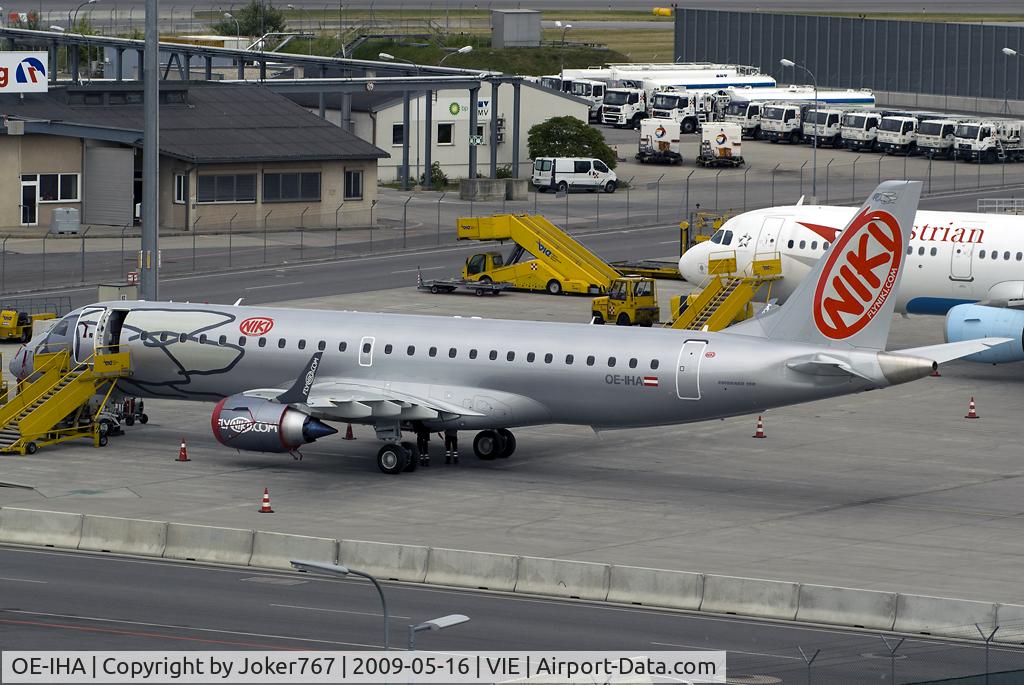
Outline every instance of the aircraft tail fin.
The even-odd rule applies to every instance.
[[[785,304],[773,312],[731,328],[729,332],[831,346],[851,346],[883,350],[885,346],[895,305],[894,293],[901,279],[922,185],[915,181],[885,181],[879,185]]]
[[[323,353],[319,351],[313,354],[300,374],[290,388],[276,397],[276,401],[283,404],[305,403],[308,399],[310,390],[315,380],[317,370],[320,364]]]

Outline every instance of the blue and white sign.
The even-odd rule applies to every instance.
[[[7,93],[44,92],[48,91],[48,56],[46,52],[0,52],[0,94]]]

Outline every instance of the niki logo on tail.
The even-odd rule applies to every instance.
[[[891,293],[896,283],[904,250],[903,237],[898,222],[891,213],[878,209],[865,208],[841,235],[832,247],[814,292],[813,311],[815,324],[821,334],[832,340],[844,340],[851,337],[868,325]]]

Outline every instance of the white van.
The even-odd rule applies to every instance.
[[[617,176],[603,161],[593,158],[536,158],[531,180],[538,191],[542,192],[550,188],[560,191],[567,191],[573,188],[582,188],[591,191],[602,190],[607,193],[613,193],[617,186]]]

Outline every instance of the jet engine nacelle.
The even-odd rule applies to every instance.
[[[972,304],[961,304],[950,309],[946,316],[946,328],[945,335],[947,342],[953,342],[991,337],[1011,338],[1012,341],[963,358],[970,361],[986,363],[1003,363],[1024,361],[1024,312],[1015,310]]]
[[[214,436],[223,445],[241,450],[268,452],[290,452],[317,439],[338,431],[303,412],[282,404],[268,400],[240,395],[232,395],[220,401],[213,410],[211,421]]]

